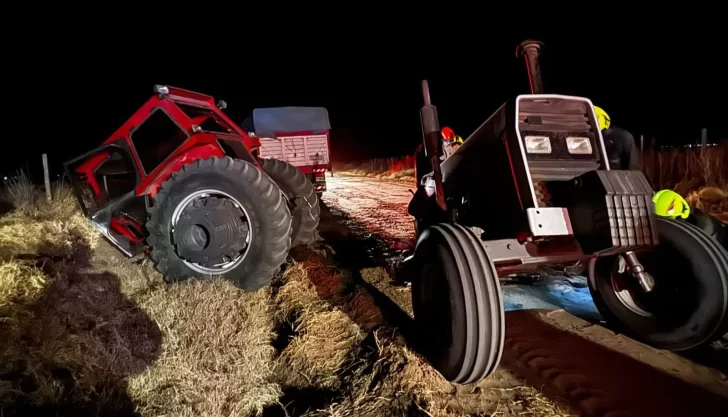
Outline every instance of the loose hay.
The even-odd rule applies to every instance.
[[[21,212],[16,211],[0,219],[0,259],[7,260],[18,255],[32,254],[52,256],[69,256],[73,254],[74,246],[80,244],[90,249],[94,249],[97,245],[100,238],[97,230],[79,213],[75,213],[66,217],[39,219],[27,215]]]
[[[276,374],[282,384],[292,387],[313,387],[321,389],[337,388],[340,384],[340,374],[352,350],[362,338],[361,330],[345,313],[322,300],[317,294],[316,286],[308,279],[312,278],[322,284],[320,270],[313,268],[311,263],[297,263],[287,270],[284,276],[285,283],[278,291],[275,299],[281,313],[280,320],[290,322],[296,336],[282,351],[277,361]],[[331,289],[335,286],[324,286],[323,292],[334,298],[337,290]],[[328,277],[335,281],[336,276]]]
[[[147,264],[138,265],[122,258],[107,244],[98,245],[99,235],[79,212],[72,200],[59,189],[50,205],[41,198],[26,202],[0,220],[0,339],[4,343],[0,355],[0,409],[27,415],[36,406],[61,407],[72,414],[107,415],[138,413],[143,416],[240,416],[260,414],[266,405],[275,403],[281,394],[279,386],[271,381],[274,362],[272,306],[269,290],[247,295],[224,281],[192,281],[179,285],[164,284],[160,276]],[[92,258],[88,256],[91,248],[98,249]]]
[[[48,282],[48,278],[39,269],[17,261],[11,261],[0,264],[0,321],[3,321],[20,308],[29,303],[37,299],[41,294]]]
[[[261,413],[265,406],[275,403],[281,394],[279,386],[270,381],[273,371],[273,349],[271,342],[274,335],[269,292],[264,290],[254,293],[244,293],[228,282],[216,280],[207,282],[191,281],[175,286],[159,288],[140,301],[141,307],[153,317],[164,335],[161,356],[149,370],[130,380],[129,391],[138,404],[138,410],[144,415],[209,416],[235,416]]]
[[[37,278],[46,282],[40,292],[24,302],[15,304],[16,319],[0,326],[0,338],[4,343],[4,349],[0,353],[1,374],[8,389],[0,392],[0,404],[71,406],[80,408],[112,406],[114,412],[125,405],[117,403],[124,392],[124,377],[143,371],[157,356],[159,331],[145,314],[120,292],[118,278],[108,273],[84,272],[83,265],[58,263],[52,266],[45,265],[52,280]],[[29,274],[38,274],[28,266],[17,269],[25,273],[16,275],[17,279],[29,278]],[[5,263],[2,271],[7,271],[9,263]]]
[[[474,414],[548,416],[566,415],[532,388],[486,388],[478,395],[449,384],[405,344],[395,329],[387,327],[371,296],[345,273],[331,266],[325,256],[313,256],[288,267],[280,287],[246,294],[223,280],[190,281],[174,285],[166,284],[148,263],[136,264],[121,258],[106,244],[97,245],[100,237],[65,196],[43,210],[42,198],[0,219],[0,339],[5,344],[0,356],[0,407],[45,405],[77,407],[77,414],[111,415],[134,412],[144,416],[236,416],[259,415],[268,407],[277,405],[286,389],[295,388],[333,393],[333,397],[314,407],[307,415],[400,415],[405,414],[449,416]],[[273,344],[275,326],[290,325],[293,335],[277,356]],[[96,248],[93,258],[87,256],[90,248]]]

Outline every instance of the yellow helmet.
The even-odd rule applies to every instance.
[[[655,207],[655,214],[661,217],[665,217],[673,219],[680,217],[684,219],[690,215],[690,207],[684,198],[674,191],[665,189],[667,190],[661,190],[654,194],[652,200]]]
[[[609,128],[611,124],[611,119],[607,113],[604,110],[597,106],[594,106],[594,108],[596,115],[600,128],[600,130],[604,130]]]
[[[453,142],[459,144],[463,144],[464,141],[463,140],[461,136],[458,135],[457,134],[453,140]]]

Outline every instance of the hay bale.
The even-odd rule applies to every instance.
[[[140,375],[130,379],[129,392],[137,405],[137,411],[144,415],[196,416],[200,415],[231,416],[260,414],[267,405],[275,403],[281,394],[280,386],[272,382],[274,349],[271,345],[274,334],[269,290],[261,290],[255,293],[244,293],[228,282],[220,280],[193,281],[177,285],[157,288],[140,301],[142,308],[154,319],[164,335],[161,356],[152,367]]]

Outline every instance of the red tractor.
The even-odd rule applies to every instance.
[[[268,284],[284,262],[292,246],[311,243],[316,239],[320,212],[317,195],[304,174],[286,162],[272,159],[258,160],[260,141],[249,136],[221,111],[227,106],[224,101],[215,102],[213,97],[177,88],[159,85],[154,87],[155,94],[98,148],[64,164],[83,212],[111,244],[130,257],[145,250],[168,282],[195,276],[223,276],[245,290],[254,291]]]

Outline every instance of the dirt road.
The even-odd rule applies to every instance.
[[[714,416],[725,415],[728,405],[728,380],[723,373],[695,363],[671,352],[657,350],[566,312],[557,304],[564,300],[547,300],[544,307],[537,303],[544,303],[543,294],[559,293],[546,285],[545,290],[525,294],[520,307],[537,310],[507,312],[506,350],[500,368],[517,376],[532,386],[542,388],[547,395],[566,400],[579,414],[593,416],[683,416],[687,415]],[[361,251],[366,245],[361,243],[362,234],[372,233],[378,241],[390,242],[413,237],[412,223],[405,210],[411,194],[406,184],[389,183],[367,178],[336,177],[328,179],[328,189],[322,200],[334,212],[343,215],[335,221],[347,223],[359,238],[360,243],[351,243],[350,237],[334,243],[343,257],[356,250]],[[364,273],[363,267],[376,267],[376,262],[346,263],[347,268],[360,270],[362,278],[375,298],[400,312],[389,315],[404,334],[411,325],[409,296],[379,277],[387,274]],[[573,288],[562,293],[580,293],[575,302],[583,301],[584,288]],[[519,292],[508,287],[503,286],[506,299]],[[322,228],[332,227],[326,221],[322,216]],[[383,272],[387,265],[380,265]]]
[[[412,186],[404,183],[386,182],[370,178],[337,176],[327,179],[327,190],[323,199],[328,206],[342,211],[357,221],[362,227],[366,227],[370,233],[374,233],[386,240],[399,239],[410,239],[414,237],[413,224],[407,212],[407,206],[411,196],[409,190],[414,190]]]

